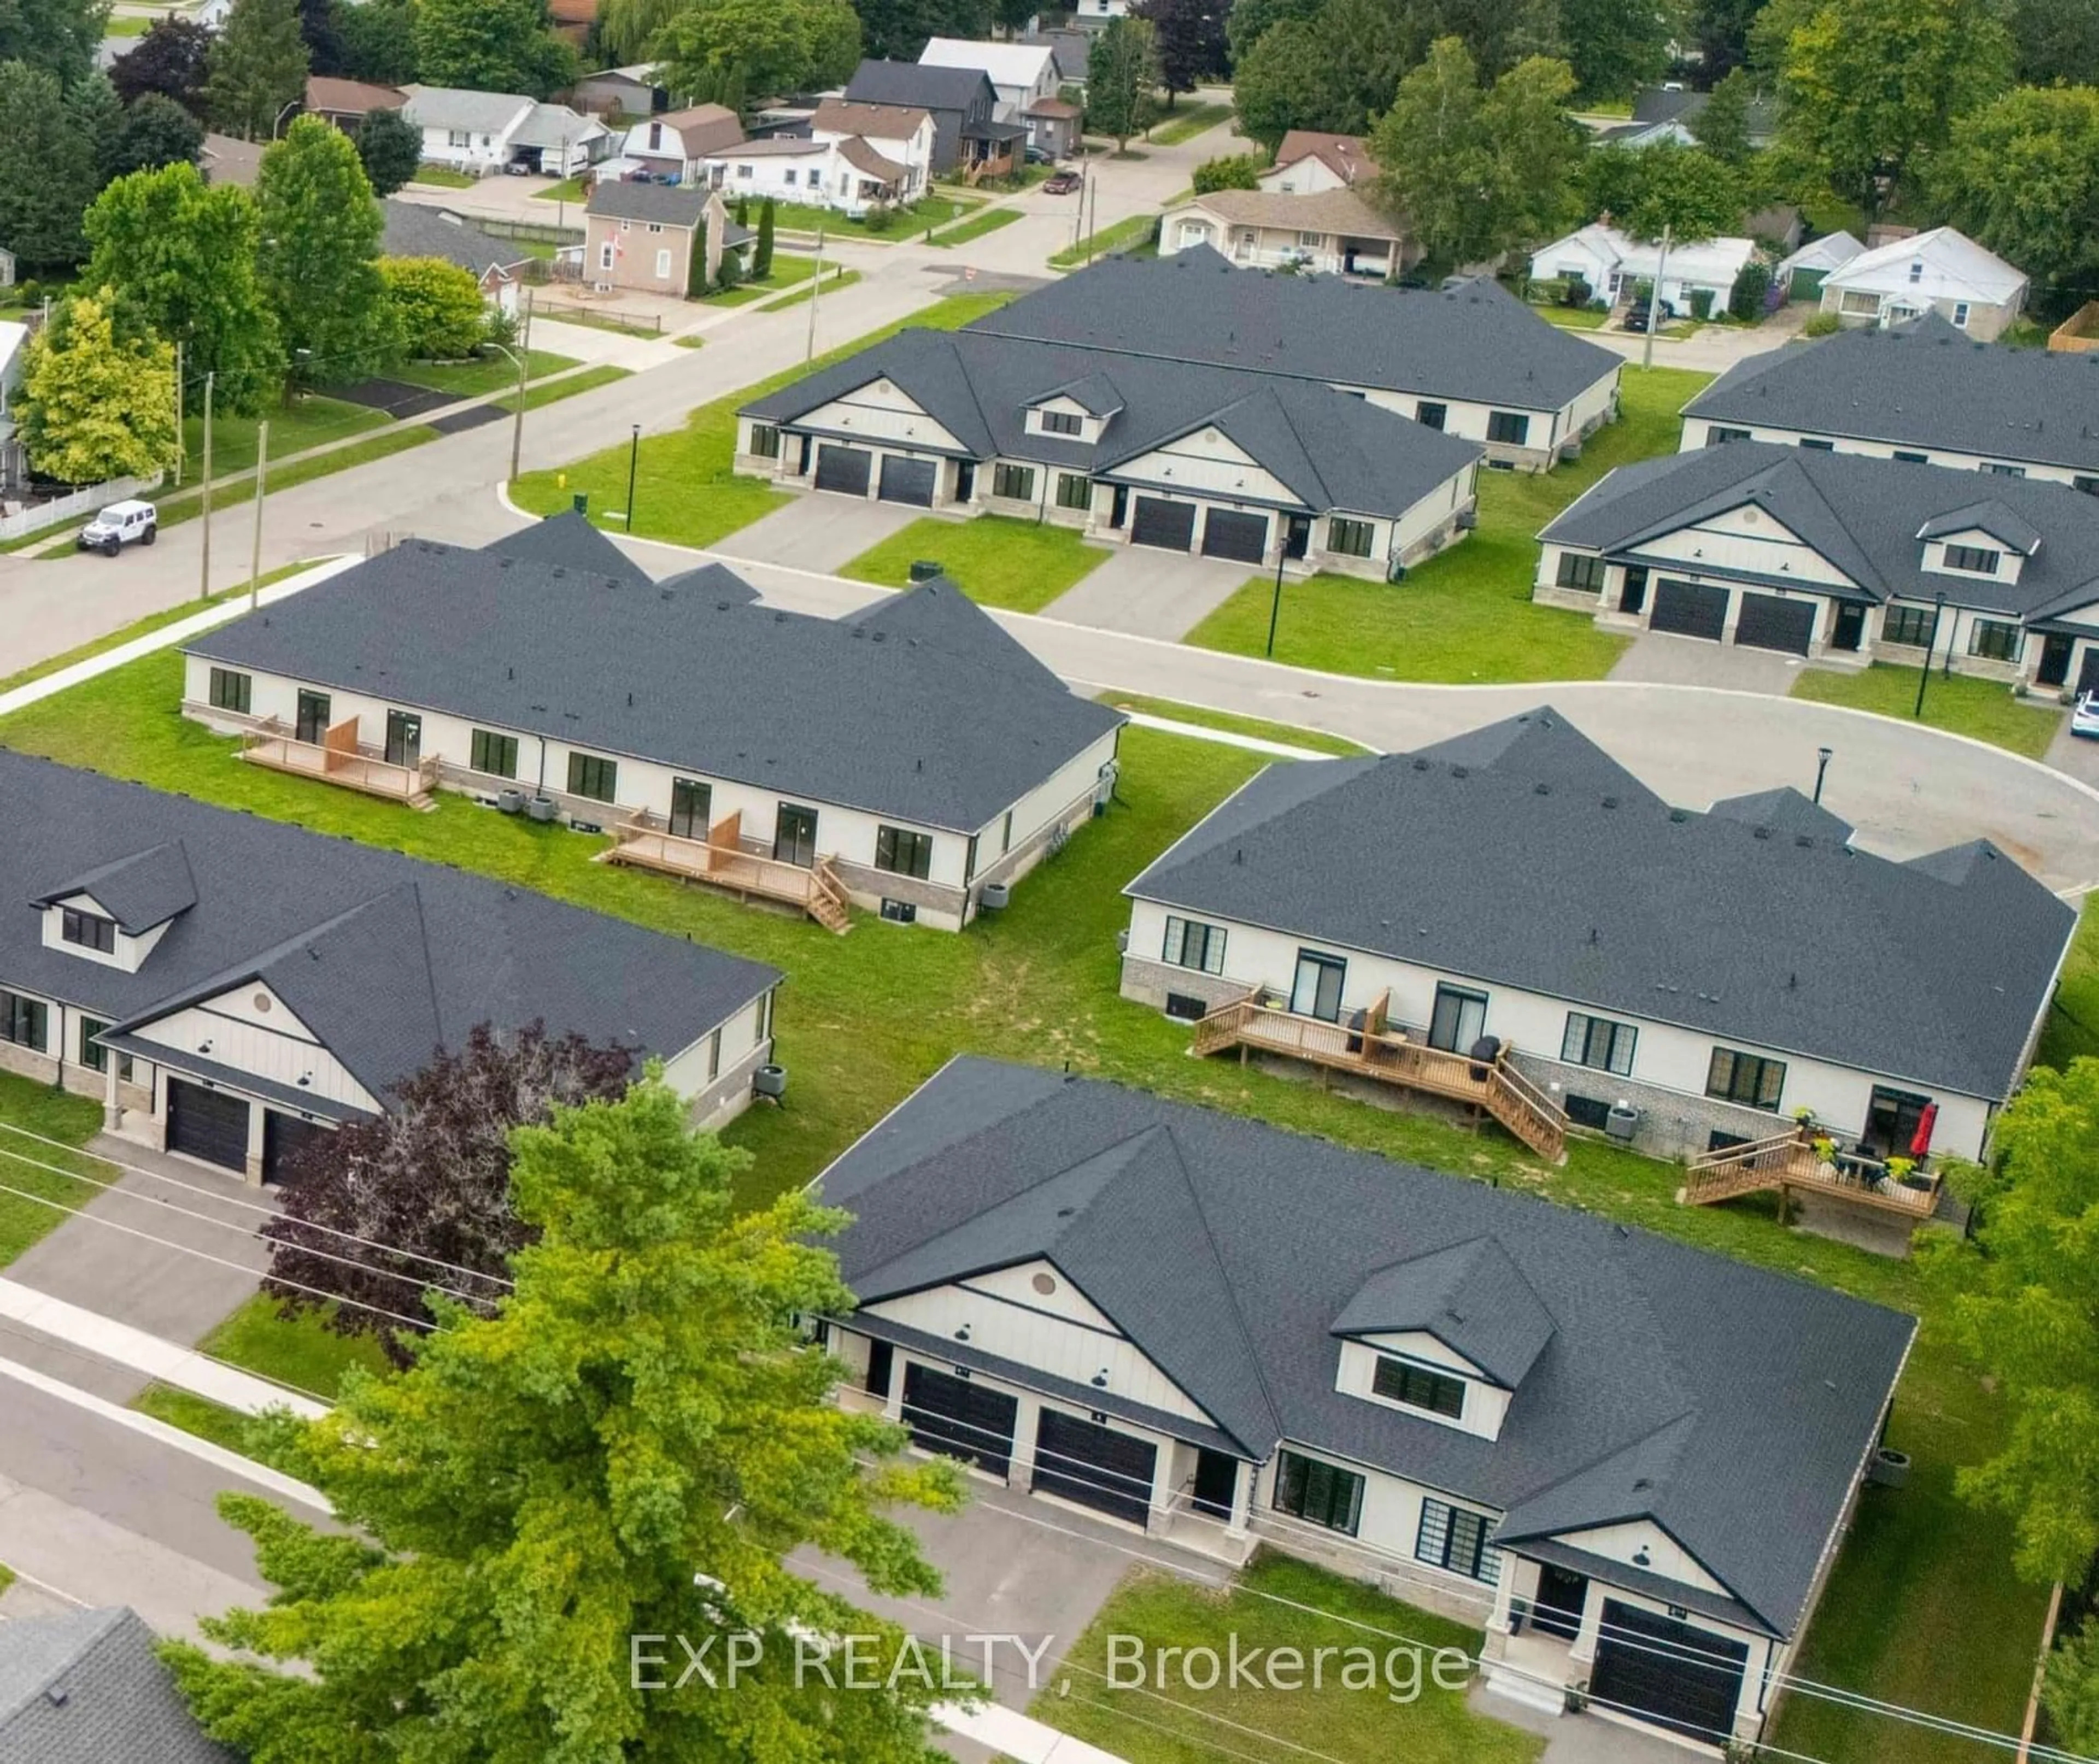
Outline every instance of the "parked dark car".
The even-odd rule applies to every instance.
[[[1057,173],[1045,181],[1041,187],[1045,194],[1058,195],[1069,193],[1079,188],[1081,182],[1080,176],[1075,173],[1067,171]]]
[[[1048,149],[1035,145],[1028,145],[1023,152],[1026,163],[1037,165],[1050,165],[1054,163],[1054,156]]]
[[[1637,302],[1628,312],[1623,322],[1623,330],[1631,332],[1644,333],[1648,329],[1649,308],[1646,302]],[[1679,316],[1672,303],[1664,301],[1658,303],[1657,315],[1660,323],[1665,324],[1674,321]]]

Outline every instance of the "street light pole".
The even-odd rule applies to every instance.
[[[517,370],[517,388],[510,462],[509,481],[514,482],[520,474],[522,433],[526,395],[528,354],[499,344],[491,343],[489,346],[513,362]]]
[[[210,539],[213,463],[213,416],[215,369],[205,375],[202,443],[202,472],[200,492],[201,556],[200,598],[209,598]]]
[[[1935,595],[1934,618],[1928,638],[1925,658],[1920,673],[1920,680],[1913,713],[1913,719],[1921,719],[1933,655],[1936,644],[1945,598],[1942,590]]]
[[[1287,552],[1287,528],[1286,525],[1284,539],[1278,543],[1277,562],[1272,596],[1271,614],[1265,654],[1272,659],[1279,617],[1280,594],[1283,583],[1284,561]]]
[[[634,530],[634,507],[637,474],[640,425],[632,425],[630,456],[630,470],[626,512],[626,530],[631,535]]]
[[[811,283],[809,319],[805,350],[805,362],[813,359],[816,334],[817,313],[823,272],[824,230],[820,222],[816,233],[815,266]]]
[[[257,457],[251,552],[250,612],[256,610],[259,591],[260,561],[266,486],[269,425],[266,419],[257,425]]]
[[[1644,368],[1652,367],[1653,338],[1657,322],[1663,283],[1671,240],[1671,228],[1666,224],[1661,242],[1656,275],[1650,296],[1647,329],[1644,345],[1642,365]]]
[[[271,139],[274,141],[280,138],[279,134],[285,116],[302,102],[302,98],[295,98],[288,101],[279,111],[272,122]]]
[[[1813,802],[1819,805],[1822,797],[1824,780],[1833,750],[1827,746],[1818,748],[1818,768],[1813,795]]]

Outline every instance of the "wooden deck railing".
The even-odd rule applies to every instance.
[[[327,729],[323,742],[302,741],[273,718],[263,721],[241,736],[240,759],[266,768],[315,779],[417,807],[425,805],[438,781],[439,761],[433,756],[407,767],[364,751],[358,743],[356,719],[347,719]]]
[[[829,857],[819,857],[807,868],[744,850],[735,842],[737,816],[728,817],[702,840],[671,834],[638,816],[610,829],[615,842],[594,860],[649,869],[734,891],[795,905],[828,929],[842,933],[851,926],[847,894]]]
[[[1856,1154],[1837,1151],[1825,1160],[1805,1130],[1797,1129],[1704,1154],[1690,1160],[1679,1198],[1685,1204],[1711,1204],[1753,1192],[1777,1190],[1783,1201],[1789,1194],[1814,1193],[1870,1208],[1923,1220],[1936,1210],[1940,1182],[1934,1175],[1924,1187],[1912,1186],[1890,1175],[1885,1165]]]
[[[1263,1002],[1257,992],[1217,1007],[1196,1024],[1193,1050],[1202,1056],[1232,1048],[1270,1052],[1469,1104],[1487,1113],[1535,1154],[1556,1162],[1564,1155],[1567,1121],[1563,1111],[1510,1063],[1506,1045],[1491,1062],[1476,1062],[1466,1055],[1437,1049],[1388,1027],[1387,1000],[1380,998],[1358,1027],[1305,1017]]]

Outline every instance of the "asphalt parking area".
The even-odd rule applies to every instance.
[[[329,389],[329,397],[378,411],[396,420],[413,418],[459,401],[456,395],[388,379],[373,378],[345,388]]]

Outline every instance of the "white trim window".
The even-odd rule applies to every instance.
[[[667,249],[660,249],[656,253],[655,266],[655,276],[658,280],[668,279],[671,275],[672,252]]]
[[[1500,1554],[1491,1541],[1496,1522],[1490,1517],[1432,1498],[1424,1498],[1415,1552],[1417,1560],[1489,1585],[1498,1583]]]
[[[1161,959],[1171,966],[1214,974],[1222,973],[1226,935],[1226,928],[1171,915],[1168,916]]]
[[[1564,1062],[1626,1076],[1631,1073],[1638,1032],[1635,1026],[1570,1010],[1566,1019],[1561,1057]]]

